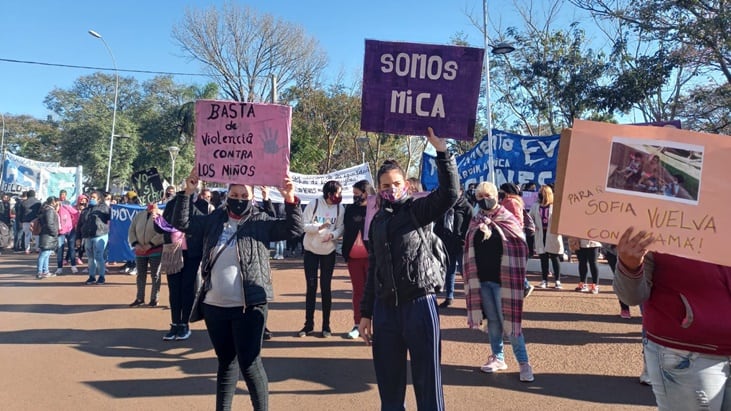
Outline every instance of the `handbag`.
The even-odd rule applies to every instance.
[[[241,222],[238,230],[237,229],[220,249],[209,259],[204,267],[199,267],[198,275],[200,276],[199,284],[193,304],[189,318],[190,323],[196,322],[204,319],[203,309],[202,305],[205,299],[205,295],[210,287],[210,277],[212,269],[222,253],[238,236],[239,231],[241,228]],[[204,243],[208,240],[204,239]]]
[[[163,244],[163,248],[161,258],[160,267],[166,274],[170,275],[179,273],[183,269],[184,263],[182,249],[182,242],[175,242],[167,244]]]
[[[359,259],[368,258],[368,252],[366,247],[362,238],[362,233],[363,232],[359,231],[353,244],[350,250],[348,258]]]

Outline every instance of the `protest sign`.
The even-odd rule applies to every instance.
[[[132,174],[131,179],[133,187],[137,194],[141,204],[144,205],[160,201],[163,197],[164,191],[162,180],[156,168],[152,167],[147,169],[138,171]]]
[[[8,193],[17,194],[30,190],[39,191],[41,183],[41,169],[51,167],[59,167],[59,162],[50,162],[36,161],[9,153],[5,153],[3,164],[2,183],[0,187],[0,191]]]
[[[495,165],[495,182],[498,187],[505,182],[510,182],[520,184],[531,182],[541,185],[554,182],[558,155],[559,135],[539,136],[526,136],[514,134],[498,130],[493,130],[493,138]],[[471,183],[479,183],[483,181],[492,181],[489,171],[489,139],[485,135],[474,147],[464,154],[456,157],[461,187],[466,187]],[[421,181],[423,186],[427,191],[435,188],[438,184],[436,161],[434,156],[424,153],[422,157],[422,168]]]
[[[323,186],[327,181],[332,180],[338,181],[342,187],[342,192],[343,204],[348,204],[352,203],[352,185],[361,180],[373,181],[368,163],[364,163],[357,166],[352,167],[325,174],[310,175],[290,172],[290,178],[295,186],[295,194],[300,200],[302,204],[306,204],[317,198],[322,198],[322,190]],[[276,188],[282,184],[280,180],[276,187],[269,187],[269,197],[273,203],[283,203],[283,198]],[[254,194],[256,199],[262,199],[259,187],[255,187]]]
[[[731,216],[726,210],[729,201],[725,196],[728,191],[727,172],[731,159],[731,141],[725,136],[700,133],[666,127],[650,127],[621,125],[575,120],[573,129],[562,132],[558,169],[553,224],[561,234],[616,244],[624,231],[631,226],[654,233],[656,241],[650,246],[651,250],[724,265],[731,265],[731,256],[725,249],[725,241],[731,222]]]
[[[111,207],[111,214],[107,247],[108,251],[107,261],[134,261],[135,257],[134,252],[128,241],[128,233],[131,222],[138,212],[146,212],[146,207],[142,205],[122,204],[113,204]],[[164,210],[166,204],[158,204],[159,210]]]
[[[361,130],[406,135],[424,135],[428,127],[432,127],[437,136],[462,140],[472,140],[474,136],[478,98],[483,64],[484,50],[479,48],[366,40],[365,46],[361,123]]]
[[[197,100],[196,107],[195,166],[199,177],[202,181],[256,185],[279,186],[289,170],[289,160],[291,125],[291,107],[282,105],[210,100]]]

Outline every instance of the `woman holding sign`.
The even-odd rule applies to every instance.
[[[387,161],[378,169],[377,178],[380,206],[370,225],[368,246],[369,264],[367,281],[360,307],[361,315],[359,334],[372,348],[375,369],[382,410],[403,410],[406,389],[407,353],[411,359],[412,377],[418,410],[444,410],[444,404],[441,379],[441,346],[440,325],[436,302],[437,284],[444,284],[444,272],[439,271],[433,261],[431,244],[424,244],[426,226],[442,217],[457,202],[459,186],[455,158],[448,152],[445,140],[436,137],[430,127],[427,132],[428,141],[435,148],[439,187],[426,196],[415,199],[408,193],[409,187],[404,170],[395,162]]]
[[[643,305],[643,326],[646,332],[647,342],[644,351],[646,366],[659,410],[705,410],[726,411],[731,409],[731,324],[727,316],[731,311],[731,267],[693,260],[668,254],[648,253],[648,248],[656,239],[645,230],[636,233],[631,226],[622,235],[617,246],[618,262],[614,277],[614,289],[620,299],[630,305]]]
[[[203,317],[218,360],[216,410],[230,410],[240,371],[243,375],[255,410],[268,410],[268,381],[260,356],[268,309],[268,301],[273,298],[271,271],[269,263],[269,243],[296,237],[303,232],[300,205],[294,194],[294,186],[287,177],[280,191],[285,201],[286,219],[273,219],[253,205],[253,186],[231,183],[225,206],[208,215],[193,215],[191,211],[192,203],[189,199],[197,187],[198,177],[194,171],[186,180],[185,191],[177,194],[173,214],[173,225],[178,229],[199,238],[203,238],[201,269],[203,281],[198,299]]]

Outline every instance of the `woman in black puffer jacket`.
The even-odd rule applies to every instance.
[[[444,410],[440,364],[441,339],[435,292],[438,284],[444,284],[445,273],[431,264],[431,245],[424,244],[418,230],[430,230],[426,226],[442,217],[457,202],[459,185],[455,160],[447,150],[446,142],[435,136],[430,127],[426,136],[437,152],[436,160],[438,171],[439,187],[425,197],[415,199],[408,194],[409,185],[404,172],[396,162],[385,162],[379,170],[376,183],[382,205],[371,223],[368,236],[369,265],[367,282],[361,308],[360,336],[370,345],[372,341],[374,362],[382,409],[403,409],[407,366],[407,350],[411,360],[412,376],[418,409]]]
[[[41,279],[56,276],[53,274],[49,273],[49,261],[52,251],[57,249],[58,245],[59,221],[59,217],[57,212],[59,203],[56,198],[51,195],[44,203],[39,213],[39,222],[41,226],[41,231],[39,237],[39,245],[40,251],[37,263],[37,267],[38,271],[37,278]]]

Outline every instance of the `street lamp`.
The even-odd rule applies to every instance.
[[[365,155],[367,146],[369,142],[369,141],[368,137],[364,136],[360,136],[362,137],[357,137],[356,140],[357,146],[362,155],[362,159],[361,163],[365,163]]]
[[[172,162],[171,171],[171,178],[172,184],[174,187],[176,186],[175,181],[175,161],[178,154],[180,150],[179,147],[175,146],[170,146],[167,148],[170,154]]]
[[[492,132],[492,126],[490,90],[490,69],[488,47],[490,46],[489,41],[489,36],[487,24],[488,19],[487,4],[487,0],[483,0],[483,23],[485,50],[485,65],[486,73],[485,90],[486,100],[487,122],[489,150],[489,171],[492,184],[496,184],[494,160],[494,144]],[[492,47],[491,53],[498,55],[510,53],[516,49],[508,43],[501,42]]]
[[[119,80],[119,74],[114,56],[110,48],[102,36],[94,30],[89,30],[88,33],[92,36],[101,40],[111,57],[115,73],[116,79],[114,97],[112,127],[110,137],[110,144],[106,180],[105,191],[109,192],[113,149],[114,144],[116,116],[118,98]]]
[[[2,119],[2,131],[0,141],[0,158],[4,158],[4,143],[5,125],[4,114],[0,112],[0,116]]]

